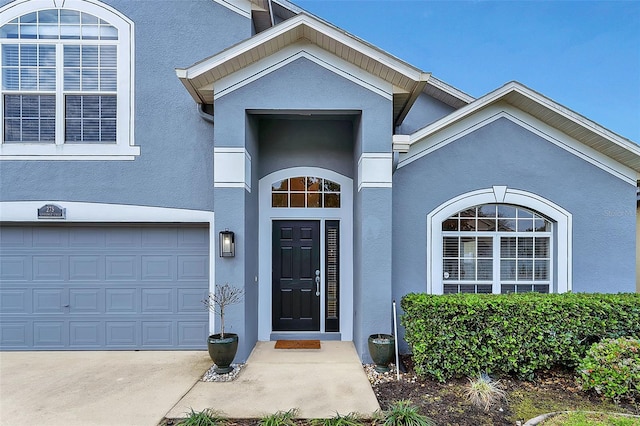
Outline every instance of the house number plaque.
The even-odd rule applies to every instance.
[[[66,219],[66,209],[60,207],[60,206],[53,204],[46,204],[38,209],[38,219]]]

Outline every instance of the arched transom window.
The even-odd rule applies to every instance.
[[[32,156],[64,156],[71,157],[137,155],[138,149],[133,147],[131,136],[132,24],[116,11],[101,3],[78,0],[67,0],[58,8],[51,8],[51,1],[34,0],[20,4],[14,9],[3,11],[0,29],[1,59],[0,75],[2,95],[0,110],[2,115],[0,155],[23,156],[30,160]]]
[[[281,180],[273,183],[271,196],[272,202],[272,207],[279,208],[340,208],[340,196],[341,189],[339,184],[330,180],[317,177],[301,176]]]
[[[551,291],[552,259],[552,223],[541,215],[525,208],[502,204],[484,204],[463,210],[445,220],[442,224],[443,252],[443,293],[509,293],[536,292],[547,293]]]

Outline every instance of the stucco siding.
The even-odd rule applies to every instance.
[[[251,21],[210,0],[198,0],[186,2],[178,0],[152,1],[109,0],[104,2],[113,7],[133,21],[135,26],[135,118],[135,145],[140,147],[141,155],[132,161],[3,161],[0,168],[1,200],[61,200],[143,205],[208,210],[213,210],[213,126],[199,117],[196,106],[175,73],[175,68],[190,65],[250,36],[251,32]]]
[[[320,167],[334,171],[348,177],[353,178],[353,121],[347,117],[346,119],[305,119],[301,118],[273,119],[264,118],[259,119],[260,151],[259,178],[263,177],[275,171],[291,167],[306,166]]]
[[[396,133],[403,134],[410,134],[428,125],[449,114],[456,109],[424,93],[421,93],[398,129]]]
[[[238,129],[245,129],[246,111],[268,111],[274,114],[280,112],[284,114],[299,113],[308,114],[317,111],[338,113],[342,111],[349,113],[362,111],[362,139],[366,141],[368,152],[385,152],[390,150],[391,142],[391,101],[344,78],[305,58],[300,58],[216,100],[215,106],[216,112],[215,141],[216,146],[241,147],[245,145],[244,135]]]
[[[502,185],[536,194],[558,205],[571,213],[573,220],[573,265],[573,292],[608,292],[635,291],[635,236],[628,231],[635,226],[633,215],[619,215],[614,213],[635,210],[635,187],[621,180],[532,133],[503,117],[397,170],[394,175],[393,258],[394,297],[398,298],[409,292],[424,292],[427,285],[427,255],[426,218],[428,213],[441,204],[461,194],[498,185]]]

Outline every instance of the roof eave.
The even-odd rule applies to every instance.
[[[558,126],[549,122],[553,121],[548,117],[537,117],[535,112],[515,103],[518,99],[524,99],[542,107],[556,117],[560,117],[573,124],[577,125],[587,133],[609,143],[610,148],[621,149],[621,154],[612,154],[585,142],[587,138],[575,138],[579,141],[599,151],[622,164],[632,169],[640,175],[640,147],[630,140],[616,134],[581,115],[561,105],[517,82],[510,82],[435,122],[409,135],[409,147],[457,123],[475,113],[493,104],[504,101],[551,125],[571,137],[574,137],[566,132],[567,126]]]

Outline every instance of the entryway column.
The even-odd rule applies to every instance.
[[[236,287],[244,288],[245,292],[242,303],[229,306],[225,313],[225,331],[239,334],[239,346],[235,362],[241,362],[245,361],[253,347],[256,339],[248,333],[248,320],[246,314],[246,305],[254,302],[255,296],[252,291],[255,286],[253,276],[248,276],[246,266],[249,258],[254,257],[253,249],[254,245],[249,243],[255,237],[247,223],[247,206],[250,202],[251,196],[251,156],[244,147],[214,147],[214,178],[215,238],[217,239],[220,232],[227,230],[234,233],[235,241],[235,255],[231,257],[220,257],[219,248],[216,240],[216,259],[216,272],[215,283],[211,283],[212,292],[215,284],[229,284]],[[215,323],[215,332],[219,331],[219,316],[211,319]]]
[[[367,346],[368,335],[375,333],[390,333],[392,317],[391,259],[392,223],[392,153],[362,153],[358,161],[358,174],[357,193],[355,197],[354,228],[355,251],[354,269],[354,344],[365,362],[370,362]]]

